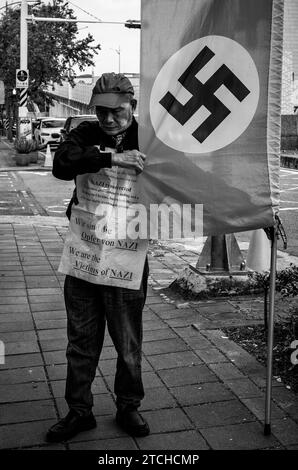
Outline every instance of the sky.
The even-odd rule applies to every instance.
[[[120,46],[120,71],[126,73],[135,72],[139,72],[140,29],[127,29],[124,25],[91,23],[78,23],[79,32],[78,37],[83,39],[89,32],[94,36],[95,44],[100,43],[102,49],[94,58],[95,65],[94,70],[94,74],[99,75],[105,72],[119,72],[119,55],[118,51]],[[125,21],[129,19],[140,20],[140,4],[141,0],[76,0],[68,2],[70,7],[73,9],[78,20],[95,20],[94,16],[104,21]],[[0,8],[5,5],[5,0],[0,0]],[[83,73],[91,73],[92,69],[88,68]],[[8,0],[9,4],[17,0]],[[52,0],[45,0],[46,3]]]

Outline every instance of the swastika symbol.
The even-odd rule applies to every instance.
[[[234,73],[224,64],[204,83],[197,79],[196,75],[215,55],[213,51],[206,45],[199,54],[198,54],[178,80],[183,86],[187,90],[193,95],[186,104],[181,104],[169,90],[159,102],[171,116],[175,118],[182,126],[203,106],[211,113],[208,117],[192,134],[198,142],[203,143],[212,133],[226,118],[232,112],[213,94],[223,85],[241,102],[249,95],[250,91]]]

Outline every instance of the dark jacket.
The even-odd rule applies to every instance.
[[[138,125],[134,117],[131,126],[125,131],[125,135],[119,147],[115,143],[115,138],[104,133],[101,129],[98,122],[83,122],[78,127],[71,131],[69,135],[65,141],[61,143],[54,155],[53,168],[52,173],[56,178],[64,180],[76,180],[76,176],[85,173],[96,173],[102,168],[111,168],[111,152],[104,152],[106,147],[112,148],[119,152],[126,150],[138,150]],[[72,204],[77,203],[76,194],[75,190],[66,212],[67,217],[70,218]],[[95,145],[100,146],[100,152]]]

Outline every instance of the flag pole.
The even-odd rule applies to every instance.
[[[270,275],[269,298],[269,316],[267,338],[267,366],[266,389],[265,416],[264,435],[271,435],[271,408],[272,386],[272,376],[273,354],[274,332],[274,318],[275,296],[276,274],[277,250],[277,245],[278,223],[272,227],[271,234],[271,252]]]

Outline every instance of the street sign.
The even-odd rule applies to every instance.
[[[16,88],[26,88],[28,87],[29,77],[29,71],[27,70],[21,69],[17,69],[16,72]]]
[[[0,82],[0,105],[6,104],[5,103],[5,88],[4,83],[1,79]]]

